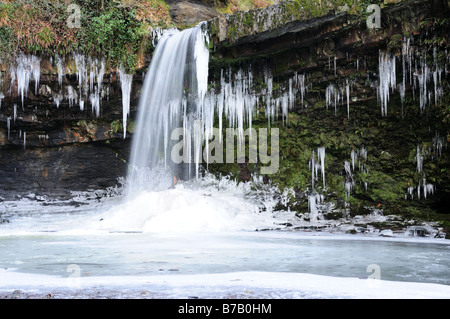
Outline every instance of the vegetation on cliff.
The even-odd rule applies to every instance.
[[[116,66],[122,64],[131,70],[135,67],[140,54],[142,55],[152,41],[148,41],[151,36],[152,29],[157,27],[164,28],[171,26],[169,7],[163,0],[127,0],[121,1],[73,0],[28,0],[24,1],[2,0],[0,4],[0,53],[3,61],[11,59],[20,51],[27,53],[43,55],[63,55],[75,52],[93,56],[98,55],[108,59],[111,65]]]

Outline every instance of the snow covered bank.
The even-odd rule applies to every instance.
[[[410,299],[423,298],[427,299],[450,298],[450,286],[437,284],[387,281],[374,279],[360,278],[341,278],[300,273],[258,272],[237,272],[217,274],[197,275],[128,276],[107,276],[72,278],[64,278],[53,276],[30,274],[24,274],[0,269],[0,296],[4,298],[44,298],[50,294],[55,298],[194,298],[249,298],[272,299],[280,298],[285,299],[310,298],[357,298]]]

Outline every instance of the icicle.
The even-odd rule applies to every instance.
[[[27,96],[30,80],[33,80],[35,83],[35,94],[37,94],[39,84],[40,76],[40,59],[34,55],[30,56],[20,53],[16,60],[17,64],[17,68],[10,68],[11,81],[12,87],[16,78],[17,80],[17,90],[21,97],[22,105],[22,110],[24,107],[24,97]]]
[[[55,103],[57,108],[59,108],[60,104],[60,103],[62,100],[63,99],[61,95],[59,94],[57,94],[53,96],[53,99]]]
[[[427,86],[427,82],[429,78],[430,74],[430,71],[428,65],[422,59],[421,63],[421,67],[420,71],[416,72],[415,76],[416,74],[419,84],[419,93],[420,109],[421,113],[424,111],[427,104],[427,100],[429,100],[428,95]]]
[[[24,132],[23,139],[24,150],[25,148],[26,150],[26,132]]]
[[[13,114],[14,124],[17,118],[17,104],[14,104],[13,107]]]
[[[273,82],[272,75],[270,74],[266,74],[265,78],[265,82],[267,86],[266,97],[266,115],[269,121],[269,126],[270,124],[270,119],[272,119],[273,121],[274,115],[274,110],[272,106],[272,96]]]
[[[345,185],[344,183],[347,199],[350,195],[354,184],[350,162],[346,161],[344,163],[344,167],[346,174],[346,178]]]
[[[97,85],[98,91],[100,96],[103,96],[102,91],[103,81],[105,70],[105,63],[102,59],[100,69],[98,70],[97,77]]]
[[[337,59],[335,55],[334,60],[334,76],[336,76],[337,72],[336,73],[337,68],[336,65],[336,61]]]
[[[69,102],[69,106],[70,108],[72,107],[75,100],[77,100],[77,94],[71,85],[67,86],[67,97]]]
[[[319,211],[318,205],[323,201],[323,197],[321,195],[317,194],[313,194],[308,196],[308,204],[310,216],[310,221],[316,221],[321,217]]]
[[[162,29],[158,27],[151,29],[151,36],[152,46],[155,47],[160,38],[167,34],[171,34],[173,32],[177,30],[178,29],[173,28],[167,29]]]
[[[1,111],[1,106],[2,100],[5,96],[4,95],[1,91],[0,93],[0,109]]]
[[[10,124],[11,120],[11,118],[9,115],[7,118],[7,138],[9,141],[10,137],[10,132],[11,122]]]
[[[31,64],[32,64],[31,68],[33,81],[35,82],[35,93],[37,96],[39,84],[40,78],[40,59],[33,55],[31,58]]]
[[[350,90],[349,86],[348,79],[346,79],[346,89],[347,105],[347,116],[349,119],[349,104],[350,94]]]
[[[100,116],[100,97],[96,88],[95,92],[90,95],[90,100],[92,108],[92,112],[98,117]]]
[[[301,100],[302,106],[304,103],[304,97],[306,89],[305,86],[305,76],[304,74],[300,74],[298,78],[300,88]]]
[[[395,56],[391,57],[390,53],[380,51],[379,56],[379,84],[378,88],[379,100],[381,104],[381,112],[383,116],[387,116],[387,104],[389,100],[389,96],[390,94],[389,90],[390,88],[394,89],[396,87],[395,64]]]
[[[355,166],[358,156],[357,152],[353,149],[352,148],[351,155],[352,168],[353,172],[355,170]]]
[[[313,150],[312,155],[309,165],[311,170],[312,175],[311,182],[313,191],[314,190],[315,174],[316,171],[315,170],[316,167],[315,162],[315,154]]]
[[[420,173],[422,172],[423,166],[423,155],[421,153],[419,146],[417,146],[416,158],[417,168],[417,172]]]
[[[333,84],[329,84],[326,89],[326,94],[325,92],[326,98],[326,107],[328,111],[328,108],[332,103],[334,100],[335,114],[336,112],[337,97],[338,93],[337,90]]]
[[[435,105],[438,105],[443,95],[443,88],[439,85],[441,80],[440,81],[442,70],[436,63],[436,69],[437,70],[433,71],[434,93],[435,101]]]
[[[346,197],[349,198],[352,191],[353,185],[353,183],[348,181],[345,182],[345,187]]]
[[[425,200],[429,194],[433,195],[435,191],[435,188],[433,184],[427,184],[424,178],[423,191]]]
[[[361,157],[365,160],[367,160],[367,151],[365,147],[361,147],[359,151],[359,157]]]
[[[421,189],[420,184],[420,180],[417,186],[417,193],[419,201],[421,198],[421,190],[420,192]]]
[[[281,99],[282,119],[282,121],[284,124],[287,119],[289,107],[289,98],[288,94],[284,94],[280,99]]]
[[[319,147],[317,151],[318,155],[318,159],[320,162],[321,171],[322,175],[323,183],[323,188],[325,188],[325,147]]]
[[[94,88],[94,83],[96,76],[96,66],[98,62],[97,60],[92,61],[90,57],[88,58],[89,74],[89,91],[92,92],[93,92]]]
[[[126,138],[127,118],[130,111],[130,102],[131,88],[133,75],[131,74],[126,74],[123,68],[119,68],[118,71],[121,85],[122,97],[122,104],[123,126],[123,138]]]
[[[439,158],[440,158],[442,153],[443,143],[443,138],[439,136],[439,134],[437,131],[436,134],[432,141],[433,143],[433,147],[434,153],[438,159]]]
[[[291,77],[289,80],[288,93],[289,109],[290,111],[293,107],[295,102],[295,100],[293,88],[293,80]],[[0,107],[1,105],[1,100],[0,102]]]
[[[59,56],[56,56],[56,61],[57,61],[56,65],[57,69],[58,79],[59,86],[62,87],[62,83],[64,75],[65,75],[64,64],[62,60]]]
[[[87,73],[85,57],[83,55],[79,54],[74,54],[74,58],[76,67],[76,71],[78,82],[80,100],[83,94],[83,89],[84,87],[87,83]]]

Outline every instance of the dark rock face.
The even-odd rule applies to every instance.
[[[36,93],[34,89],[34,83],[30,83],[30,87],[22,105],[21,97],[17,89],[17,84],[11,88],[11,94],[2,99],[0,114],[0,197],[11,198],[18,196],[24,196],[30,193],[46,195],[59,198],[70,196],[70,191],[107,188],[118,184],[118,178],[126,176],[130,143],[143,75],[138,71],[134,74],[130,100],[130,112],[128,116],[127,137],[123,139],[122,106],[122,94],[120,82],[115,70],[105,72],[102,83],[104,93],[99,99],[99,115],[95,112],[89,95],[83,96],[85,105],[82,109],[78,98],[70,102],[66,93],[70,87],[79,95],[80,89],[77,76],[70,71],[71,59],[67,57],[66,74],[60,87],[56,72],[50,61],[51,57],[41,57],[40,82]],[[8,92],[7,85],[4,80],[2,92]],[[60,96],[59,106],[54,101]]]
[[[295,75],[306,75],[307,87],[303,103],[296,103],[290,113],[288,126],[275,122],[280,128],[281,148],[281,161],[279,175],[269,177],[278,184],[295,188],[297,203],[291,209],[301,212],[307,211],[305,191],[311,191],[311,173],[308,165],[312,153],[319,147],[326,147],[327,186],[326,195],[342,212],[347,204],[351,215],[366,214],[366,207],[379,207],[387,214],[392,213],[410,217],[421,217],[430,213],[448,214],[448,205],[450,178],[446,164],[448,152],[444,151],[441,158],[433,154],[433,141],[439,140],[445,144],[450,141],[444,108],[448,97],[424,111],[419,111],[418,87],[410,84],[406,85],[406,96],[403,102],[397,89],[390,92],[389,110],[386,116],[381,115],[378,92],[380,79],[379,68],[380,52],[390,52],[397,62],[397,85],[402,80],[402,54],[408,40],[414,46],[416,63],[421,60],[433,61],[433,56],[447,56],[445,45],[426,46],[430,38],[443,37],[448,44],[449,25],[440,30],[422,28],[433,21],[441,21],[448,9],[446,5],[437,6],[435,1],[409,1],[385,7],[381,14],[381,30],[368,30],[365,19],[354,19],[345,12],[310,20],[289,20],[289,15],[284,16],[288,21],[279,27],[271,28],[267,23],[267,15],[252,13],[227,18],[223,16],[214,19],[210,25],[215,49],[210,62],[211,76],[218,83],[222,70],[251,70],[254,83],[265,89],[265,77],[268,70],[273,77],[274,97],[288,93],[288,82]],[[363,146],[368,152],[368,172],[353,172],[356,183],[349,193],[343,186],[350,180],[344,169],[344,161],[350,161],[351,153],[357,153]],[[428,148],[426,178],[416,170],[417,146]],[[326,103],[326,93],[331,84],[342,100],[330,108]],[[436,193],[424,199],[423,189],[429,183],[435,183]],[[349,116],[346,112],[346,83],[349,83]],[[246,168],[239,167],[238,172],[253,171],[254,167],[250,165]],[[253,125],[264,125],[264,119],[253,119]],[[261,17],[261,23],[246,18],[251,17]],[[408,194],[408,189],[414,189],[414,194]],[[421,76],[419,70],[414,76]],[[448,88],[447,81],[442,86]]]
[[[127,164],[125,160],[129,153],[129,145],[128,140],[111,140],[107,143],[101,142],[65,144],[59,147],[35,147],[27,149],[11,147],[1,149],[0,154],[1,177],[0,182],[0,192],[2,197],[6,199],[16,199],[31,194],[48,196],[50,198],[69,199],[72,191],[82,191],[102,189],[119,184],[118,178],[126,176]]]

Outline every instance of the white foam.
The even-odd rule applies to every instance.
[[[260,206],[258,202],[246,197],[246,187],[231,184],[222,187],[217,185],[203,185],[189,188],[180,183],[173,189],[162,191],[143,191],[129,199],[124,203],[113,208],[104,214],[104,219],[101,224],[101,229],[116,230],[128,230],[159,233],[202,232],[234,231],[241,230],[254,230],[274,227],[275,220],[269,211],[260,214]]]

